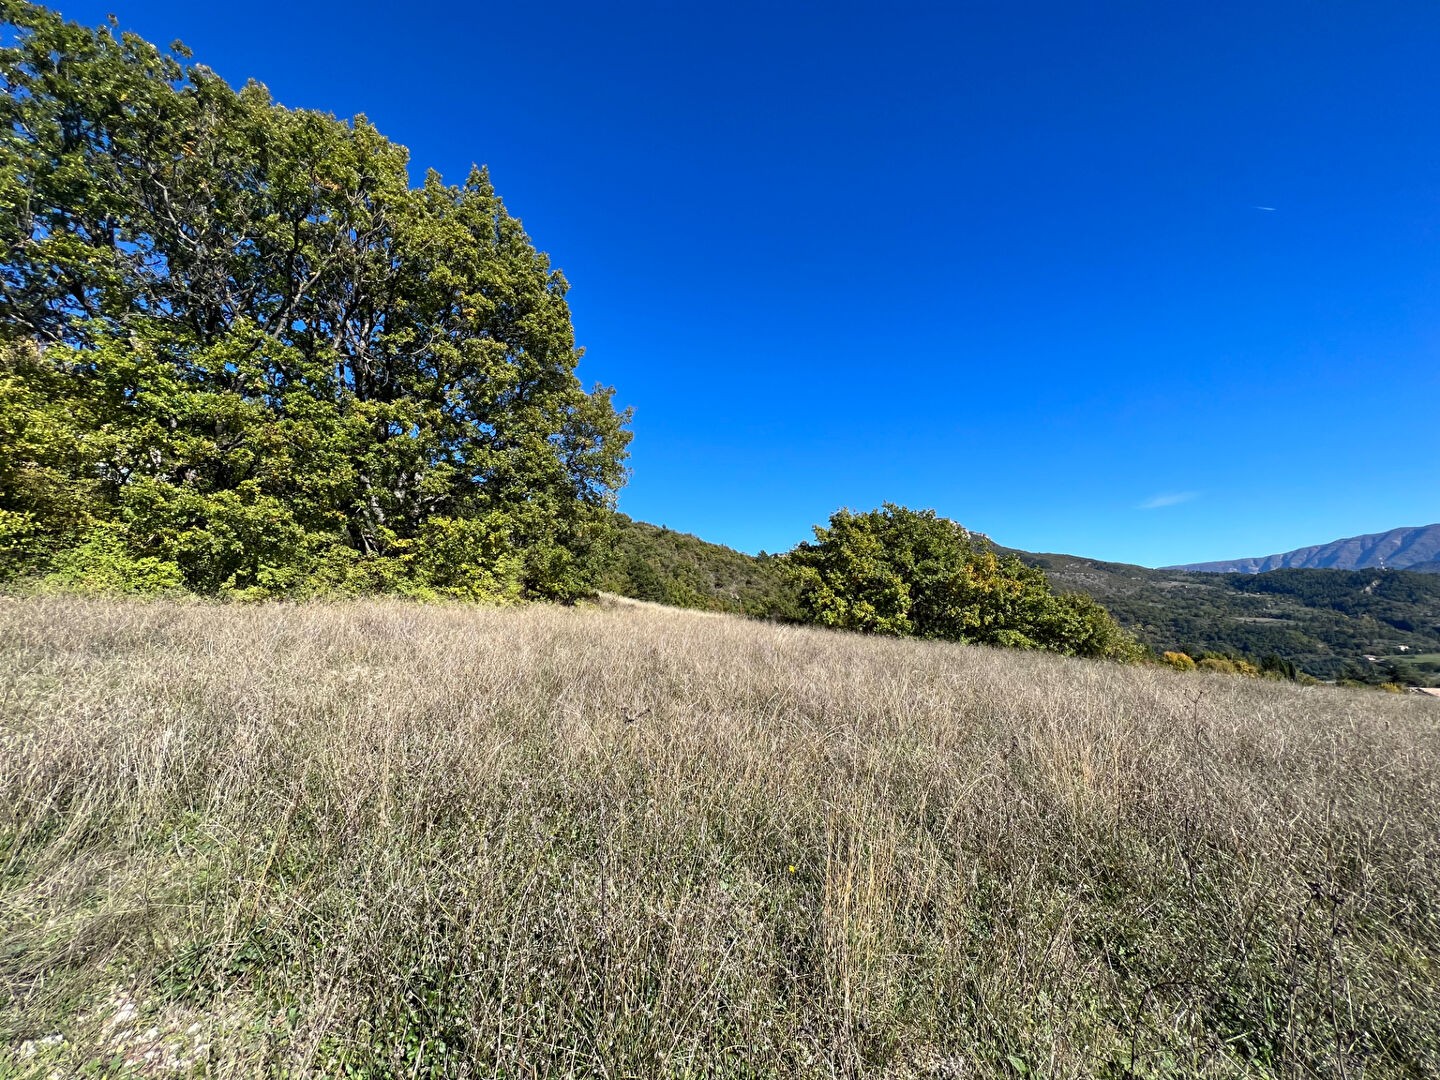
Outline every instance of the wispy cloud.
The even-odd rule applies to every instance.
[[[1184,492],[1157,494],[1139,503],[1137,509],[1150,510],[1168,507],[1191,501],[1199,497],[1199,492]]]

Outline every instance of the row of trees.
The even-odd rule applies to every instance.
[[[564,281],[505,208],[482,169],[452,186],[433,172],[412,188],[405,151],[365,122],[281,107],[255,82],[237,92],[177,46],[164,51],[130,34],[78,26],[35,4],[4,0],[0,109],[0,571],[249,595],[383,588],[476,597],[578,595],[607,532],[629,436],[608,388],[582,389]]]
[[[676,606],[738,613],[862,632],[1048,650],[1075,655],[1131,660],[1146,653],[1094,600],[1082,594],[1055,594],[1043,573],[992,547],[985,539],[934,513],[890,505],[863,514],[841,509],[815,531],[815,539],[783,555],[750,556],[725,547],[617,515],[619,526],[610,560],[598,582],[602,590]]]

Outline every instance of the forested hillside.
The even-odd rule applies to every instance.
[[[1095,599],[1143,643],[1156,651],[1233,653],[1257,661],[1269,655],[1281,657],[1316,677],[1360,676],[1374,681],[1392,675],[1430,686],[1440,678],[1440,576],[1404,571],[1283,570],[1259,574],[1212,575],[1160,570],[1064,555],[1011,552],[1021,561],[1044,571],[1056,590],[1081,592]],[[781,556],[754,557],[717,544],[620,516],[618,553],[603,587],[618,594],[685,607],[789,619],[796,614],[797,593]],[[1364,659],[1368,655],[1380,657],[1378,665]]]
[[[1290,660],[1310,674],[1325,678],[1368,675],[1377,667],[1364,656],[1379,656],[1381,665],[1397,665],[1402,676],[1409,672],[1417,682],[1433,682],[1436,667],[1415,657],[1440,652],[1440,576],[1402,571],[1279,570],[1258,574],[1202,574],[1145,568],[1062,555],[1021,553],[1021,559],[1044,570],[1058,586],[1082,590],[1100,601],[1124,625],[1157,650],[1177,649],[1196,654],[1206,651],[1234,652],[1258,659],[1271,653]]]
[[[752,556],[689,534],[635,520],[617,512],[611,557],[598,579],[599,589],[628,597],[684,608],[725,612],[798,621],[797,587],[776,556]]]

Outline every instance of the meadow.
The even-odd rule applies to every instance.
[[[256,605],[0,597],[0,1075],[468,1077],[1416,1077],[1440,1075],[1440,701],[792,627],[631,603],[497,608],[381,601]]]

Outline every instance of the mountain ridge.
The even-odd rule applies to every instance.
[[[1440,523],[1422,526],[1401,527],[1378,533],[1348,537],[1272,555],[1167,566],[1160,569],[1196,573],[1263,573],[1279,569],[1337,569],[1344,570],[1377,569],[1412,570],[1431,573],[1440,572]]]

